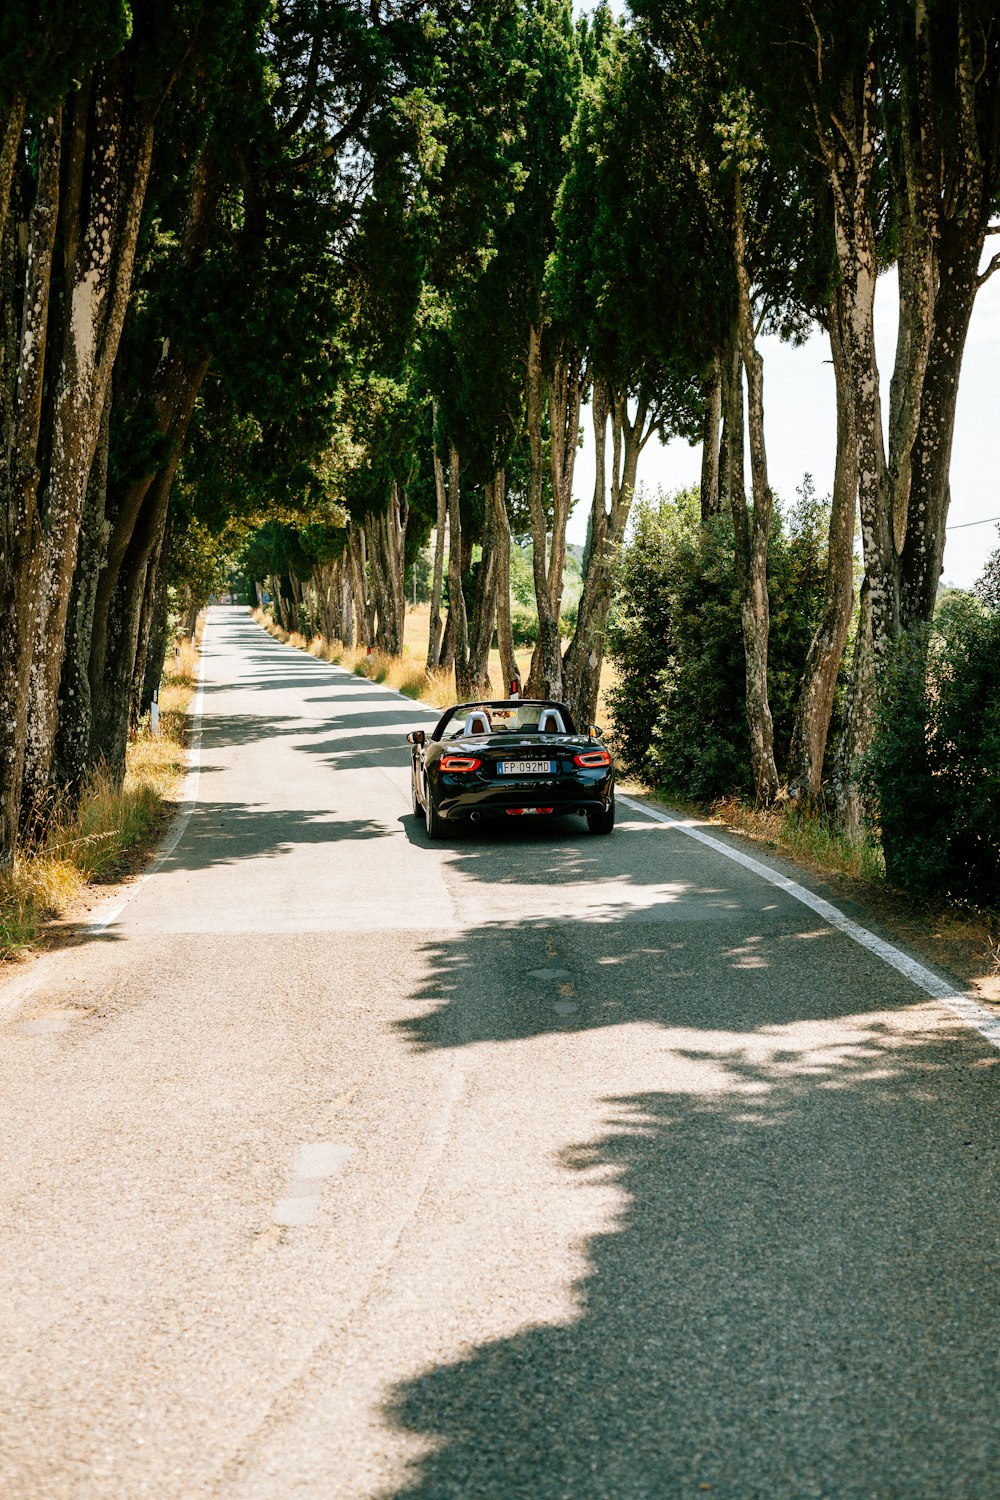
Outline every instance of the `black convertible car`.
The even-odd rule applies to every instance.
[[[591,833],[610,834],[615,822],[614,771],[612,759],[595,726],[584,736],[576,731],[566,705],[551,701],[515,698],[459,704],[446,711],[430,734],[418,729],[407,735],[412,755],[412,802],[414,814],[422,810],[429,839],[444,837],[445,825],[491,817],[514,817],[576,813],[586,816]]]

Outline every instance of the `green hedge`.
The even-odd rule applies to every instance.
[[[908,633],[896,644],[880,676],[881,682],[873,745],[864,762],[863,776],[884,850],[887,879],[921,898],[946,897],[994,909],[1000,908],[1000,614],[969,595],[951,596],[932,626]]]
[[[745,666],[732,529],[727,517],[701,522],[698,492],[692,490],[638,504],[631,536],[621,556],[616,597],[608,634],[610,655],[619,672],[618,686],[609,693],[616,749],[624,769],[685,797],[701,801],[753,788],[745,707]],[[787,755],[799,680],[820,609],[828,511],[808,493],[786,520],[776,511],[770,542],[769,589],[771,616],[769,644],[769,691],[779,772]]]

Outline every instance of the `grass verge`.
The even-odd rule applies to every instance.
[[[111,882],[135,871],[153,847],[171,810],[186,770],[187,712],[195,687],[198,653],[192,642],[185,642],[167,665],[159,696],[160,733],[153,736],[147,715],[128,747],[124,781],[119,787],[106,768],[98,767],[88,775],[78,799],[54,803],[40,839],[28,839],[16,853],[11,869],[0,876],[0,962],[25,956],[38,942],[47,924],[66,916],[88,885]]]

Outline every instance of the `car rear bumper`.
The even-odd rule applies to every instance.
[[[517,784],[454,788],[448,784],[453,778],[441,776],[435,791],[435,807],[441,817],[452,822],[505,815],[510,811],[523,808],[550,808],[553,814],[592,813],[608,810],[614,798],[614,777],[608,776],[596,779],[525,780]]]

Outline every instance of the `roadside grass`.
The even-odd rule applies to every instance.
[[[782,854],[820,874],[837,876],[876,887],[885,885],[885,866],[881,848],[876,838],[867,831],[856,838],[824,816],[807,814],[789,801],[779,801],[770,808],[761,808],[738,796],[723,797],[708,803],[696,802],[677,794],[668,786],[655,787],[636,780],[622,783],[622,790],[652,795],[673,809],[741,836],[767,850]]]
[[[734,831],[824,871],[875,884],[885,882],[885,863],[880,845],[871,833],[865,832],[856,838],[821,815],[809,815],[788,802],[766,809],[760,809],[736,797],[727,797],[714,802],[708,810],[710,816]]]
[[[111,881],[132,871],[152,848],[177,796],[186,768],[187,715],[196,680],[198,652],[188,640],[167,663],[159,696],[160,733],[153,736],[147,715],[127,748],[125,779],[120,787],[105,767],[98,767],[87,776],[78,799],[57,798],[37,821],[37,830],[29,828],[9,870],[0,875],[0,962],[23,957],[37,943],[46,924],[66,916],[89,884]]]

